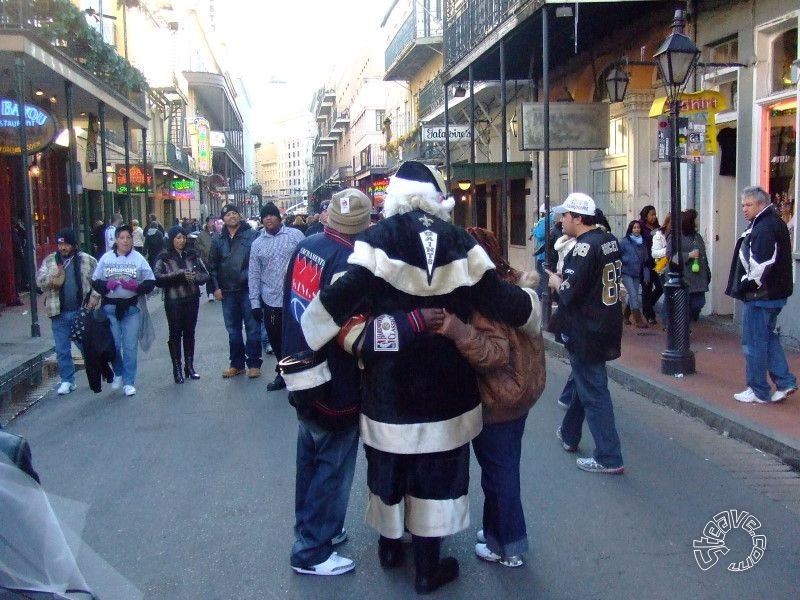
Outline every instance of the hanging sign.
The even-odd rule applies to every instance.
[[[549,149],[557,150],[606,149],[609,144],[609,105],[604,103],[549,102]],[[544,132],[544,103],[523,103],[518,111],[520,125],[519,150],[543,150],[545,145]]]
[[[26,150],[28,154],[36,153],[45,149],[55,138],[57,129],[55,119],[46,111],[34,105],[24,104],[24,112],[26,135]],[[17,101],[7,98],[0,98],[0,154],[9,155],[22,155],[19,139],[19,107]]]
[[[210,175],[212,172],[212,160],[211,131],[208,121],[202,117],[196,117],[193,122],[195,133],[191,136],[192,142],[193,155],[196,159],[197,169],[201,175]]]

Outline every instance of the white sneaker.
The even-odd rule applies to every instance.
[[[111,386],[112,391],[113,390],[117,390],[121,388],[122,386],[122,377],[120,376],[114,376]]]
[[[293,566],[291,567],[295,572],[303,574],[321,575],[326,576],[339,575],[353,570],[355,565],[353,560],[339,555],[334,551],[326,561],[306,568]]]
[[[485,543],[477,543],[475,546],[475,552],[478,557],[488,562],[496,562],[504,566],[515,568],[522,566],[524,562],[521,556],[517,555],[505,557],[498,555],[491,551]]]
[[[740,402],[747,403],[768,403],[769,401],[758,398],[754,392],[750,387],[748,387],[741,392],[734,394],[734,399]]]
[[[65,382],[61,382],[57,390],[57,395],[64,395],[68,394],[76,389],[76,385],[73,383]]]
[[[796,392],[797,388],[789,388],[785,390],[777,390],[772,394],[771,398],[771,402],[780,402],[786,399],[790,395]]]
[[[343,528],[340,532],[333,537],[331,541],[332,546],[336,546],[341,544],[348,540],[348,536],[347,531]]]
[[[482,544],[486,544],[487,542],[483,529],[481,529],[476,532],[476,539],[478,543]]]
[[[136,388],[132,385],[125,385],[123,389],[126,396],[132,396],[136,394]]]

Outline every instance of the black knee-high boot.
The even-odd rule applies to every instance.
[[[185,366],[184,370],[186,377],[195,380],[199,379],[200,375],[194,370],[193,364],[195,344],[195,340],[194,336],[184,336],[183,341]]]
[[[380,536],[378,550],[380,563],[383,568],[388,569],[399,567],[403,564],[405,558],[403,549],[401,539],[394,539]]]
[[[440,554],[441,537],[428,537],[412,536],[412,545],[416,570],[415,581],[415,589],[418,594],[428,594],[436,590],[440,587],[456,579],[459,574],[459,566],[457,560],[452,557],[439,558]]]
[[[185,382],[181,371],[181,354],[180,343],[177,341],[169,340],[168,345],[172,362],[174,380],[176,384],[181,384]]]

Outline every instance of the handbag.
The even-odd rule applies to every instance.
[[[668,260],[666,256],[656,259],[654,267],[654,271],[659,274],[663,273],[666,269],[668,265]]]

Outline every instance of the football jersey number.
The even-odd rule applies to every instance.
[[[612,263],[605,263],[603,270],[603,281],[602,300],[605,305],[611,306],[617,303],[619,298],[619,294],[622,260],[617,260]]]

